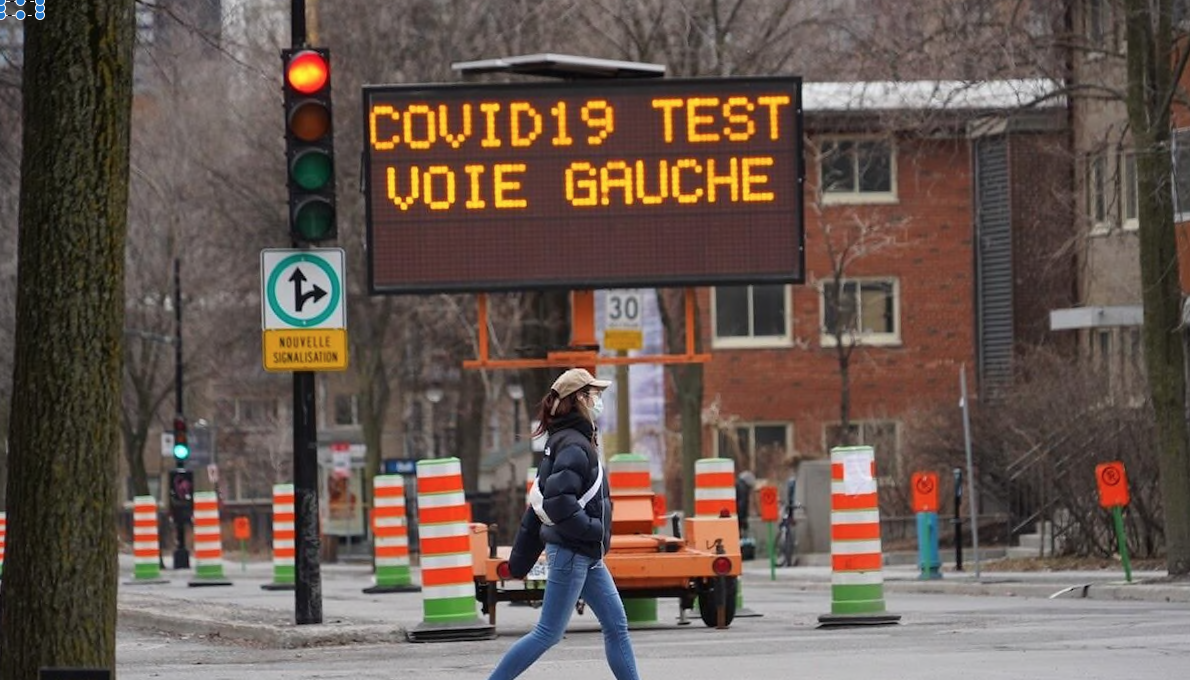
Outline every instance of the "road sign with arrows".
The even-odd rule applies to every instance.
[[[345,312],[344,250],[336,248],[302,250],[266,249],[261,252],[263,356],[264,368],[271,371],[299,371],[344,370],[347,365],[347,344]]]

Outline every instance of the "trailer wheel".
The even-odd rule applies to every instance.
[[[725,577],[708,579],[704,588],[699,592],[698,599],[700,617],[706,626],[714,628],[719,626],[718,606],[719,598],[718,588],[720,583],[724,583],[724,605],[725,609],[724,626],[730,626],[735,614],[738,583],[738,577]]]

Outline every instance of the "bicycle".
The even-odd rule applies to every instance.
[[[776,547],[778,556],[777,567],[791,567],[796,566],[798,561],[797,550],[796,520],[795,511],[802,506],[796,504],[786,504],[784,513],[779,525]]]

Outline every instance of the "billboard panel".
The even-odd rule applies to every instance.
[[[370,290],[375,293],[470,292],[535,288],[600,288],[794,282],[804,281],[801,81],[792,77],[582,82],[482,85],[366,86],[363,93],[365,145],[364,164]]]

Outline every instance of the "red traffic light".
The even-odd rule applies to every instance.
[[[319,91],[326,85],[329,79],[329,64],[322,54],[312,50],[304,50],[296,53],[290,58],[286,66],[286,78],[289,86],[298,92],[308,95]]]

